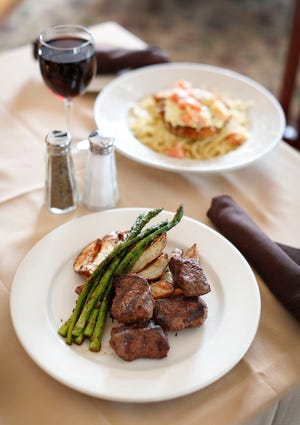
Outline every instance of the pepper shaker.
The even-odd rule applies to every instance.
[[[45,185],[45,203],[47,208],[50,212],[60,214],[69,212],[75,210],[79,201],[79,193],[74,172],[74,166],[71,154],[71,145],[72,139],[70,133],[65,131],[55,130],[46,135],[47,155],[46,184]]]
[[[90,133],[88,140],[90,145],[87,156],[86,170],[84,184],[83,203],[88,208],[96,211],[115,207],[119,197],[114,149],[114,138],[105,136],[98,130],[96,130]]]

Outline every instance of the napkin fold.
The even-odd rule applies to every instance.
[[[123,70],[134,69],[150,65],[170,62],[167,53],[163,50],[154,46],[149,46],[142,49],[135,49],[137,50],[120,48],[101,50],[96,49],[97,70],[97,74],[114,74]]]
[[[97,69],[96,74],[99,75],[115,74],[124,70],[134,69],[150,65],[169,62],[168,54],[161,48],[153,46],[148,46],[142,49],[112,48],[96,49],[96,55]],[[37,59],[38,45],[39,41],[35,40],[33,43],[33,55],[35,59]]]
[[[300,321],[300,249],[274,242],[266,235],[246,212],[228,195],[222,195],[212,199],[212,202],[207,214],[216,227],[226,238],[230,240],[256,270],[269,288],[277,298],[294,317]]]

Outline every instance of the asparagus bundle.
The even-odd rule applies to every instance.
[[[122,274],[130,272],[131,268],[143,252],[153,241],[158,236],[170,230],[179,223],[183,215],[183,206],[180,205],[171,221],[166,220],[143,230],[150,220],[160,213],[163,209],[155,209],[151,210],[146,214],[140,214],[131,228],[125,241],[116,246],[112,252],[99,264],[91,276],[90,276],[77,300],[72,313],[68,320],[59,328],[58,333],[65,338],[67,344],[77,343],[81,344],[86,336],[90,339],[89,347],[91,351],[99,351],[101,347],[101,341],[106,321],[113,295],[113,286],[112,282],[115,274]]]

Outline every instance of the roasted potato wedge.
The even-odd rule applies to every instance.
[[[186,258],[191,258],[197,261],[199,265],[200,261],[200,258],[198,250],[197,245],[195,242],[191,247],[186,250],[183,256]]]
[[[154,299],[165,298],[170,297],[174,292],[174,285],[171,283],[167,281],[160,280],[150,284],[151,291],[154,298]]]
[[[100,239],[96,239],[83,248],[83,249],[79,254],[74,261],[73,265],[73,269],[76,273],[80,274],[80,270],[82,266],[93,262],[93,261],[99,252],[101,248],[102,240]]]
[[[144,269],[147,265],[153,261],[161,254],[165,247],[166,246],[167,238],[166,234],[165,233],[155,238],[148,248],[144,251],[136,262],[133,266],[131,270],[132,273],[137,273]]]
[[[176,248],[172,250],[169,255],[170,257],[174,257],[179,258],[183,257],[183,250],[179,248]]]
[[[167,266],[169,262],[169,257],[167,253],[163,253],[160,255],[153,261],[144,268],[144,269],[140,270],[138,274],[144,277],[148,280],[152,280],[157,279],[162,275]]]
[[[104,240],[108,240],[112,243],[116,245],[121,242],[125,240],[129,232],[130,231],[127,230],[123,231],[114,231],[105,235],[102,239]]]
[[[169,268],[168,266],[160,277],[161,280],[168,281],[170,283],[174,284],[174,281],[173,276]]]
[[[128,233],[128,229],[124,231],[115,231],[104,235],[102,239],[97,239],[89,243],[80,253],[75,260],[73,264],[73,270],[78,274],[86,278],[90,276],[95,269],[103,260],[114,248],[117,245],[125,240]]]
[[[96,239],[96,240],[88,244],[80,253],[75,260],[73,264],[73,270],[78,274],[86,278],[87,278],[92,274],[95,269],[103,260],[114,248],[117,245],[113,243],[108,239]]]

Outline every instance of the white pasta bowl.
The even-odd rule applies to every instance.
[[[118,77],[106,86],[97,96],[94,107],[94,114],[96,123],[99,129],[105,133],[114,136],[116,149],[122,154],[145,165],[177,172],[187,172],[202,173],[223,172],[247,166],[261,158],[275,147],[282,138],[285,125],[285,118],[281,106],[274,96],[260,84],[249,78],[233,71],[209,65],[189,63],[170,63],[150,66],[127,72]],[[209,90],[231,98],[237,98],[244,102],[252,103],[248,111],[249,125],[249,137],[245,143],[233,151],[224,155],[205,160],[185,159],[177,159],[153,151],[136,139],[129,127],[129,114],[132,107],[143,98],[158,91],[171,88],[180,80],[187,80],[195,87]]]

